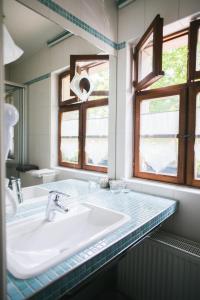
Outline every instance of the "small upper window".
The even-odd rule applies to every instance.
[[[164,73],[162,70],[162,51],[163,29],[163,20],[158,14],[138,43],[135,48],[135,55],[134,53],[135,61],[135,80],[134,85],[138,91],[146,88],[154,82],[158,80]]]
[[[177,33],[173,35],[167,36],[163,39],[162,65],[165,75],[152,85],[151,84],[150,88],[159,88],[178,84],[182,84],[187,82],[187,72],[188,50],[188,30],[184,30]]]
[[[93,86],[93,90],[88,100],[95,100],[102,99],[102,97],[108,97],[109,91],[109,67],[108,56],[106,55],[99,55],[101,56],[95,55],[71,55],[70,58],[70,79],[72,80],[75,74],[75,72],[79,73],[81,75],[88,75]],[[70,96],[74,95],[73,91],[71,89],[70,92]]]
[[[62,105],[68,104],[72,103],[76,101],[75,96],[71,96],[70,93],[69,84],[70,86],[70,71],[67,71],[60,74],[59,79],[59,104]]]

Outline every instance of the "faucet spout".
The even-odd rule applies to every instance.
[[[11,190],[14,190],[12,191],[16,194],[17,198],[17,199],[20,205],[23,201],[23,196],[21,186],[21,179],[16,177],[11,176],[9,179],[9,183],[8,185]]]
[[[51,222],[52,221],[54,220],[56,213],[57,212],[63,213],[67,213],[69,210],[64,203],[65,202],[61,199],[69,197],[69,195],[56,191],[50,191],[49,194],[48,198],[48,202],[46,212],[46,219]]]

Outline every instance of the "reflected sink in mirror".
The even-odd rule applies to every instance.
[[[54,222],[49,222],[44,219],[44,215],[38,215],[34,218],[24,221],[19,221],[18,223],[8,225],[7,230],[7,266],[9,271],[17,278],[24,279],[37,275],[67,258],[94,242],[100,239],[112,231],[118,228],[128,221],[130,217],[122,213],[91,204],[86,202],[87,203],[78,204],[71,206],[69,204],[69,212],[66,214],[57,213]]]
[[[42,197],[48,195],[49,191],[36,186],[32,186],[30,187],[22,188],[23,201],[32,200],[36,199],[34,198]]]

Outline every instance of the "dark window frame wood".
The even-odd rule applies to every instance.
[[[62,78],[68,75],[74,74],[69,70],[62,72],[58,77],[59,95],[58,106],[59,104],[58,121],[58,165],[69,168],[73,168],[83,170],[87,170],[106,173],[109,167],[98,166],[94,166],[86,164],[85,150],[86,124],[86,118],[87,108],[94,107],[99,107],[103,106],[108,105],[108,91],[95,91],[90,95],[95,96],[102,96],[102,98],[95,100],[91,100],[84,102],[75,102],[78,101],[77,96],[71,99],[67,99],[64,101],[62,101]],[[78,109],[79,113],[79,138],[78,136],[79,144],[79,152],[78,163],[74,163],[66,162],[62,161],[61,144],[61,130],[62,112],[73,111]],[[72,60],[76,57],[83,59],[84,61],[86,57],[88,61],[93,59],[94,60],[99,60],[99,56],[103,60],[109,61],[109,55],[100,55],[102,56],[96,55],[76,55]],[[73,68],[73,61],[72,66]]]
[[[187,185],[195,186],[196,187],[200,187],[200,180],[195,179],[194,176],[195,165],[194,164],[194,153],[195,137],[196,117],[196,97],[199,92],[200,94],[200,82],[196,82],[196,83],[191,84],[189,88],[189,100],[190,98],[188,109],[188,118],[187,147],[187,154],[188,152],[187,159],[187,182],[186,180]]]
[[[58,76],[59,78],[58,83],[59,87],[58,85],[59,99],[59,106],[63,106],[77,102],[77,98],[74,94],[73,96],[75,97],[72,98],[63,100],[62,97],[62,79],[66,77],[66,76],[70,76],[70,71],[68,70],[63,72]]]
[[[200,30],[200,19],[193,21],[190,23],[189,32],[189,66],[188,70],[189,74],[189,82],[191,82],[195,80],[200,79],[200,70],[197,71],[196,68],[196,54],[198,34],[198,30]]]
[[[133,56],[135,61],[135,65],[134,69],[135,77],[133,84],[136,89],[137,90],[141,90],[146,88],[152,84],[164,75],[164,73],[162,69],[162,56],[163,34],[163,18],[160,17],[160,15],[157,15],[144,34],[138,43],[135,48],[134,54]],[[153,33],[153,61],[152,72],[151,72],[147,75],[142,80],[138,81],[139,63],[139,53],[141,48],[147,40],[152,33]]]
[[[176,85],[168,87],[137,92],[135,100],[135,111],[134,138],[134,176],[136,177],[161,181],[172,183],[177,183],[181,184],[184,183],[185,156],[185,128],[186,118],[185,114],[186,98],[186,85],[185,84],[181,85]],[[179,141],[178,156],[178,169],[177,176],[173,176],[161,174],[156,174],[149,172],[144,172],[139,170],[140,158],[139,152],[140,144],[140,105],[141,101],[151,99],[163,97],[167,96],[171,96],[174,95],[180,95],[180,106],[179,129],[179,133],[177,137]]]

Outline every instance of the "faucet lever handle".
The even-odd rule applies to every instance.
[[[66,208],[66,206],[64,202],[64,201],[61,200],[59,195],[56,195],[54,202],[56,203],[56,207],[57,206],[66,212],[70,211],[68,210],[70,209]]]
[[[70,209],[66,208],[65,202],[60,198],[63,198],[61,197],[66,198],[71,196],[65,193],[54,190],[53,190],[49,192],[51,198],[56,206],[60,208],[66,212]],[[56,197],[52,197],[52,195],[54,196]]]

